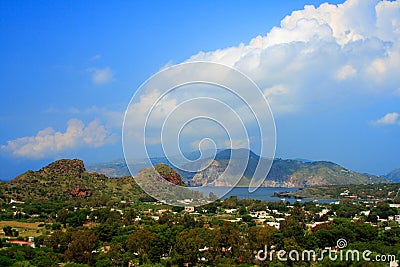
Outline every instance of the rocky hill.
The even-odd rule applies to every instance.
[[[383,183],[388,182],[385,178],[368,174],[363,174],[352,171],[334,163],[325,161],[309,162],[302,162],[289,160],[275,159],[270,172],[264,184],[268,186],[276,184],[287,187],[303,187],[310,186],[333,185],[360,184]]]
[[[163,178],[169,182],[175,185],[184,185],[184,184],[180,175],[171,168],[165,164],[161,163],[158,163],[154,168],[161,176]]]
[[[328,185],[361,184],[366,184],[388,182],[385,178],[367,174],[362,174],[349,170],[334,163],[325,161],[307,162],[295,160],[279,159],[275,159],[272,164],[271,169],[262,186],[275,187],[302,187]],[[236,164],[239,160],[248,160],[248,164],[244,172],[241,180],[239,181],[238,186],[248,186],[258,164],[264,164],[265,159],[261,158],[252,152],[244,151],[239,154],[238,158],[234,159],[230,158],[231,152],[229,149],[216,154],[216,158],[209,167],[195,174],[193,178],[189,181],[189,185],[196,186],[212,183],[223,173],[230,159],[232,164]],[[240,155],[249,155],[248,158],[240,158]],[[215,185],[226,186],[231,186],[228,184],[222,184],[218,183]]]
[[[147,196],[140,188],[132,177],[110,178],[102,174],[91,172],[87,172],[82,161],[77,159],[66,159],[56,161],[43,168],[38,171],[28,171],[9,181],[0,183],[0,199],[9,203],[10,199],[25,201],[37,200],[56,201],[62,201],[74,199],[90,198],[98,200],[120,200],[125,198],[134,200]]]
[[[48,166],[44,167],[38,171],[38,175],[39,174],[44,177],[53,177],[63,175],[80,177],[86,170],[84,164],[82,160],[75,159],[71,160],[67,159],[62,159],[64,160],[59,160],[49,164]]]
[[[205,186],[214,182],[216,177],[217,177],[221,174],[222,174],[225,168],[223,167],[219,161],[215,160],[213,161],[212,161],[208,168],[195,174],[192,179],[188,180],[188,184],[191,186]],[[215,184],[217,186],[221,184]]]

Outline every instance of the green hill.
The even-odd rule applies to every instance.
[[[51,201],[62,201],[86,198],[92,199],[98,201],[114,200],[119,201],[123,199],[137,200],[141,197],[147,196],[135,182],[132,177],[110,178],[102,174],[91,172],[87,172],[82,161],[77,159],[70,160],[64,159],[52,163],[38,171],[34,171],[30,170],[7,182],[0,183],[0,199],[9,202],[12,198],[13,200],[30,201],[42,200]]]

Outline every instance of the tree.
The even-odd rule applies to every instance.
[[[238,206],[238,200],[237,196],[232,196],[228,198],[223,201],[223,207],[226,208],[230,209],[235,208]]]
[[[184,209],[184,207],[178,206],[173,206],[172,209],[173,212],[175,212],[179,213],[183,211]]]
[[[337,239],[334,233],[329,229],[330,230],[325,229],[321,229],[315,233],[316,241],[319,248],[330,247],[334,247],[336,244]]]
[[[144,254],[148,254],[153,244],[157,238],[155,234],[144,228],[140,228],[140,229],[136,231],[132,234],[129,237],[127,241],[127,249],[132,252],[135,253],[135,252],[139,254],[140,255]]]
[[[226,222],[221,226],[214,230],[211,236],[211,241],[209,246],[213,248],[208,255],[210,262],[215,264],[218,263],[221,258],[231,258],[229,259],[237,258],[241,255],[243,248],[243,244],[244,240],[241,238],[241,234],[236,224]]]
[[[114,223],[112,224],[105,223],[103,223],[93,228],[93,232],[98,236],[100,241],[104,242],[107,241],[111,241],[112,238],[116,236],[117,236],[118,227],[119,226]]]
[[[303,244],[305,240],[304,241],[304,236],[305,224],[301,222],[299,222],[296,218],[292,217],[288,217],[283,221],[282,221],[280,225],[280,229],[283,235],[288,238],[292,237],[296,240],[298,244]]]
[[[4,228],[3,226],[3,231],[5,236],[7,236],[18,237],[19,233],[18,230],[14,229],[10,226],[5,226]]]
[[[336,214],[338,217],[347,218],[353,218],[355,215],[356,214],[360,212],[361,208],[361,207],[354,205],[350,203],[341,203],[343,204],[336,205],[332,205],[332,210],[336,212]]]
[[[400,227],[396,227],[384,232],[380,237],[380,241],[381,240],[387,245],[393,247],[399,247],[400,245]]]
[[[367,222],[376,223],[378,222],[378,216],[376,212],[371,212],[368,216],[366,220]]]
[[[394,208],[390,208],[389,204],[385,203],[381,202],[383,203],[378,203],[376,208],[372,209],[372,213],[376,213],[379,218],[382,219],[388,219],[388,216],[393,216],[397,214],[397,210]]]
[[[0,255],[0,266],[10,266],[12,265],[14,261],[10,258],[6,256]]]
[[[49,253],[43,253],[43,254],[37,257],[35,257],[34,261],[33,259],[33,263],[38,267],[57,267],[59,266],[55,260],[55,257],[53,256]]]
[[[374,241],[378,236],[378,229],[369,224],[368,224],[361,222],[353,222],[352,225],[353,233],[354,231],[356,241],[369,242]]]
[[[137,216],[137,212],[133,209],[129,209],[129,210],[125,212],[124,217],[124,222],[127,226],[128,225],[132,224]]]
[[[179,234],[176,238],[176,242],[174,252],[175,257],[181,267],[185,263],[190,263],[194,265],[197,263],[197,259],[199,254],[199,249],[204,248],[207,244],[205,237],[209,237],[205,231],[209,231],[208,229],[197,228],[189,230],[188,232],[183,232]]]
[[[63,227],[66,228],[66,224],[68,216],[68,210],[64,209],[61,209],[57,214],[57,221],[63,224]]]
[[[188,215],[190,214],[185,214],[182,219],[182,222],[186,229],[190,229],[195,227],[196,226],[196,222],[193,217],[194,216]]]
[[[61,224],[57,222],[53,223],[52,222],[51,228],[53,231],[56,230],[61,230]]]
[[[166,224],[171,227],[175,222],[174,217],[172,215],[165,213],[163,214],[159,217],[158,223],[161,224]]]
[[[56,231],[50,236],[45,238],[43,242],[44,245],[53,249],[54,252],[59,253],[63,253],[67,250],[68,246],[71,241],[71,236],[69,233],[61,231]]]
[[[247,241],[249,248],[253,250],[256,249],[263,249],[265,245],[266,246],[269,247],[275,243],[275,234],[277,231],[277,229],[273,227],[267,226],[265,227],[250,227],[246,232],[247,237]]]
[[[240,207],[238,212],[240,213],[238,214],[242,216],[248,214],[248,212],[246,208],[247,207],[242,206]]]
[[[254,259],[253,251],[257,251],[264,248],[265,246],[269,249],[273,245],[275,244],[276,234],[278,231],[276,228],[268,226],[264,227],[252,227],[248,228],[245,232],[246,240],[246,251],[240,254],[243,256],[243,260],[248,263],[252,263]]]
[[[66,221],[70,226],[74,227],[78,227],[83,225],[83,224],[86,220],[86,215],[87,215],[85,210],[77,210],[77,211],[73,213],[69,216],[67,217]]]
[[[122,266],[124,262],[124,256],[123,258],[124,250],[121,244],[115,244],[114,246],[113,244],[107,254],[107,256],[110,260],[110,266]]]
[[[94,264],[94,256],[92,252],[97,248],[98,244],[98,237],[90,230],[82,230],[75,232],[72,236],[72,240],[68,248],[64,254],[67,259],[74,262],[79,263]]]
[[[180,233],[185,230],[184,226],[181,224],[174,224],[170,226],[166,224],[155,224],[152,228],[152,232],[157,235],[157,239],[154,246],[156,246],[159,250],[159,254],[162,256],[171,256],[170,253],[171,255],[172,248],[174,248],[176,244],[176,238],[179,234]],[[150,258],[154,257],[150,254]],[[153,250],[152,253],[154,252]]]
[[[290,211],[291,217],[292,217],[298,221],[302,223],[305,223],[307,218],[305,211],[299,206],[297,206],[295,205]],[[295,202],[297,203],[299,202]],[[298,205],[300,204],[296,204]]]
[[[3,226],[3,231],[6,237],[7,236],[13,236],[13,234],[12,227],[10,226],[5,226],[4,228]]]

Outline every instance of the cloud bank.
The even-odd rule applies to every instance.
[[[1,146],[1,150],[12,153],[14,156],[30,158],[42,158],[50,156],[69,149],[76,149],[84,147],[99,147],[109,143],[112,143],[115,139],[98,120],[94,120],[85,126],[81,120],[75,119],[69,119],[65,133],[56,131],[51,126],[40,131],[34,136],[28,136],[8,141],[6,145]]]
[[[249,43],[208,52],[201,52],[189,58],[188,61],[210,61],[222,63],[239,69],[252,78],[265,92],[275,114],[294,112],[310,108],[310,104],[338,99],[353,99],[358,96],[378,95],[385,96],[396,94],[398,90],[398,81],[400,66],[400,1],[354,0],[349,0],[342,4],[336,5],[325,3],[318,7],[308,5],[302,10],[295,11],[281,21],[280,26],[272,28],[265,36],[258,36],[252,39]],[[279,90],[275,88],[285,88]]]
[[[311,114],[319,114],[349,106],[354,109],[365,104],[365,99],[386,98],[398,95],[399,87],[398,81],[400,66],[400,1],[356,0],[349,0],[342,4],[336,5],[325,3],[317,7],[308,4],[304,9],[293,12],[282,20],[279,27],[274,27],[264,36],[257,36],[248,43],[207,52],[202,51],[188,58],[185,62],[203,61],[220,63],[237,69],[254,80],[268,100],[273,112],[276,117],[294,114],[298,115],[304,112]],[[157,120],[172,111],[182,100],[198,97],[201,90],[187,90],[184,96],[170,94],[156,106],[154,120],[159,124]],[[132,108],[137,117],[137,123],[147,117],[141,108],[159,97],[159,88],[155,87],[148,90]],[[232,106],[232,101],[217,90],[207,92],[207,96],[221,100]],[[208,137],[213,137],[212,127],[198,127],[192,133]],[[198,108],[212,110],[212,106],[202,107],[191,106],[189,112]],[[160,142],[159,136],[154,136],[154,143]],[[190,141],[196,145],[201,139]],[[212,71],[208,71],[210,76],[217,75]],[[235,110],[240,110],[240,105],[234,106]],[[143,134],[139,131],[137,137]]]

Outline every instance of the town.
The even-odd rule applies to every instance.
[[[271,202],[249,199],[239,199],[233,196],[204,206],[196,207],[188,206],[182,207],[170,206],[150,198],[139,201],[122,200],[93,206],[86,205],[85,197],[78,197],[73,201],[63,203],[45,202],[32,202],[28,203],[11,199],[1,206],[1,225],[3,230],[0,254],[0,266],[202,266],[229,266],[233,265],[246,266],[328,266],[332,263],[328,257],[316,262],[315,258],[308,261],[292,262],[294,261],[280,262],[273,256],[271,261],[262,262],[256,258],[257,252],[266,247],[272,251],[289,250],[329,249],[338,253],[342,249],[372,250],[373,255],[385,255],[387,261],[379,263],[375,262],[375,266],[398,266],[400,238],[400,204],[382,200],[361,202],[343,198],[339,201],[320,203],[313,201]],[[345,239],[349,244],[344,248],[339,248],[336,241],[340,239]],[[352,262],[342,262],[342,266],[358,266],[358,262],[354,258]]]

